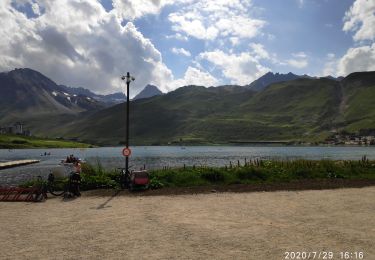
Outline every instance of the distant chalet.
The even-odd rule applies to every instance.
[[[24,124],[20,122],[15,122],[14,125],[2,127],[0,125],[0,134],[14,134],[18,135],[31,136],[31,132],[28,130],[26,130],[23,128]]]

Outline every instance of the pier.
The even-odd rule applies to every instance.
[[[39,160],[16,160],[18,161],[14,161],[4,162],[0,163],[0,170],[3,169],[10,168],[14,167],[27,165],[31,164],[38,163],[41,161]]]

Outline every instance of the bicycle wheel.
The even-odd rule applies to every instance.
[[[45,200],[46,198],[45,194],[42,194],[44,193],[37,191],[39,192],[36,192],[32,195],[34,203],[35,202],[40,202]]]
[[[68,184],[62,181],[55,181],[48,184],[48,190],[52,195],[57,196],[62,196],[68,189]]]

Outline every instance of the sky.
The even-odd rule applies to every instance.
[[[307,74],[313,76],[345,76],[352,72],[375,70],[375,0],[153,0],[0,0],[0,71],[9,71],[15,68],[27,67],[39,71],[59,84],[87,88],[97,93],[106,94],[123,91],[125,83],[120,78],[129,71],[136,79],[131,84],[131,98],[148,84],[155,84],[165,93],[185,85],[216,86],[230,84],[247,85],[269,71],[284,73]]]

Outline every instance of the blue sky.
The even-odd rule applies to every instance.
[[[220,38],[213,41],[205,41],[190,37],[185,41],[165,37],[176,33],[171,29],[172,24],[168,19],[168,15],[175,10],[171,8],[165,8],[158,16],[150,15],[135,21],[135,25],[143,34],[153,42],[157,49],[161,51],[166,64],[173,69],[175,76],[182,77],[187,67],[192,64],[192,59],[200,53],[217,49],[228,51],[232,49],[237,53],[249,51],[249,43],[262,44],[269,53],[276,54],[279,59],[286,60],[295,58],[292,53],[305,53],[309,65],[300,67],[296,66],[275,64],[267,60],[262,63],[275,72],[292,72],[303,74],[322,75],[322,67],[326,61],[327,54],[331,53],[341,57],[353,43],[351,34],[343,31],[343,17],[354,1],[347,0],[315,1],[304,1],[302,5],[300,1],[293,0],[275,1],[253,1],[253,8],[257,8],[251,16],[262,20],[266,22],[261,34],[251,39],[240,39],[238,46],[227,45],[221,46],[217,42]],[[172,52],[171,48],[183,48],[191,53],[191,56],[177,55]]]
[[[100,93],[110,93],[122,89],[119,76],[129,70],[136,78],[133,87],[136,93],[149,83],[157,85],[165,92],[190,84],[213,86],[228,84],[246,85],[269,71],[285,73],[290,72],[315,76],[344,76],[354,71],[375,70],[375,1],[367,0],[211,0],[204,1],[192,0],[76,0],[5,0],[0,3],[0,17],[5,25],[0,30],[0,51],[5,54],[0,60],[0,70],[9,70],[16,67],[30,67],[40,71],[61,84],[85,87]]]

